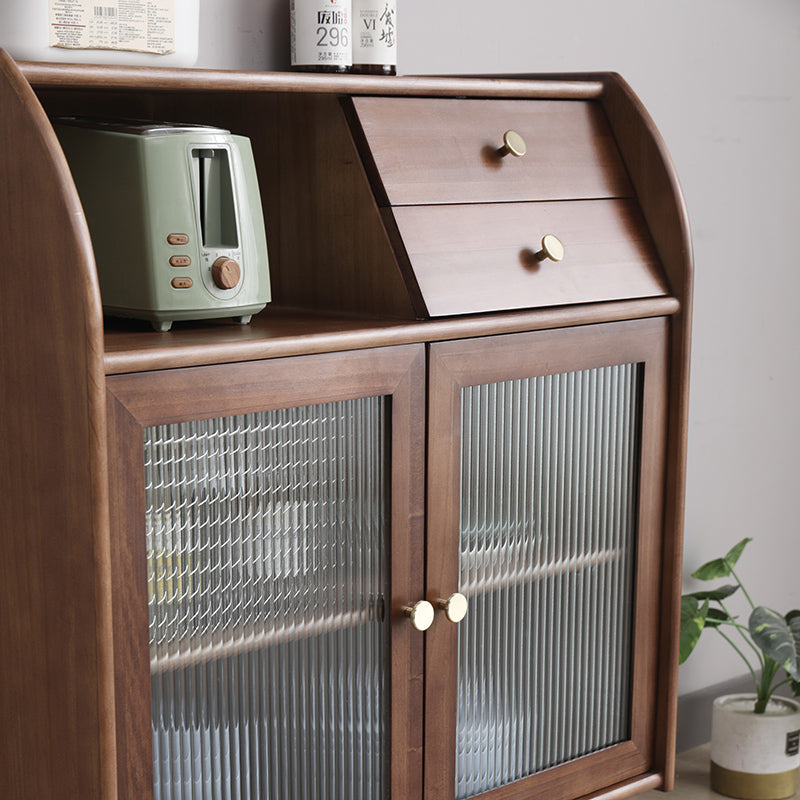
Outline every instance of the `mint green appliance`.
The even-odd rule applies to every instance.
[[[91,235],[104,311],[108,315],[149,320],[157,331],[168,331],[174,321],[228,317],[245,324],[271,300],[266,235],[250,139],[214,127],[62,117],[54,120],[54,126],[77,187]]]

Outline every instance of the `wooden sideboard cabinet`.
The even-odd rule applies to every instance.
[[[0,719],[0,795],[9,798],[241,798],[245,800],[411,800],[620,798],[673,783],[692,258],[687,218],[674,170],[652,121],[622,79],[613,74],[549,77],[434,78],[295,75],[16,63],[0,51],[0,272],[6,300],[1,318],[2,421],[0,531]],[[48,118],[62,113],[215,124],[252,139],[268,238],[273,302],[250,323],[178,323],[167,333],[103,317],[91,241],[74,183]]]

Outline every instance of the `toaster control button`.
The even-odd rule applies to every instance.
[[[167,242],[172,245],[185,245],[189,243],[189,237],[187,234],[179,233],[172,233],[167,236]]]
[[[225,257],[220,257],[214,263],[212,267],[212,279],[217,287],[225,290],[234,288],[239,283],[241,276],[241,270],[239,264],[233,259]]]
[[[180,289],[188,289],[192,287],[193,283],[191,278],[185,277],[177,277],[172,279],[171,284],[173,288]]]
[[[191,257],[184,255],[175,255],[177,256],[172,256],[169,260],[170,265],[174,267],[186,267],[190,266],[191,262]]]

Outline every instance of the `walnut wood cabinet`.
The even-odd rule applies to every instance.
[[[17,64],[0,53],[0,225],[6,306],[2,315],[2,656],[0,792],[4,797],[223,797],[408,799],[624,797],[650,787],[672,787],[692,258],[685,209],[670,160],[648,115],[618,75],[549,78],[368,78]],[[103,319],[91,246],[76,190],[47,118],[61,112],[212,123],[250,137],[258,163],[275,301],[249,325],[181,324],[168,334]],[[525,158],[500,157],[503,131],[514,128],[528,143]],[[558,264],[536,257],[544,234],[560,235],[567,255]],[[435,608],[431,627],[416,631],[408,613],[422,599]],[[446,600],[458,592],[468,599],[466,618],[451,622]]]

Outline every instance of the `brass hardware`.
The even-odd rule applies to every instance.
[[[539,262],[548,259],[557,262],[562,260],[565,253],[563,244],[554,234],[547,234],[542,239],[541,244],[542,248],[539,252],[535,253],[535,257]]]
[[[425,600],[420,600],[412,606],[403,607],[403,614],[409,618],[413,626],[416,630],[423,631],[427,630],[432,624],[434,617],[434,609],[432,604]]]
[[[524,156],[527,150],[526,144],[522,136],[517,132],[513,130],[507,130],[503,136],[503,146],[496,151],[499,157],[503,157],[507,155],[512,155],[516,157],[520,157]]]
[[[463,594],[456,592],[446,599],[437,599],[437,606],[445,611],[445,615],[449,621],[457,624],[463,620],[467,613],[468,605],[467,599]]]

